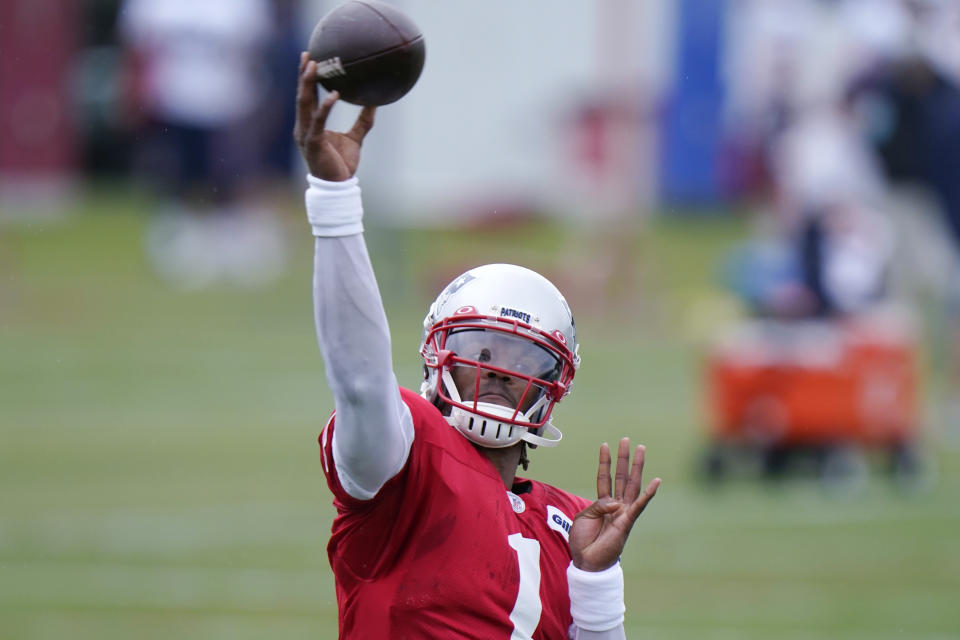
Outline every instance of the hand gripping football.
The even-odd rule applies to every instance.
[[[395,102],[405,95],[416,83],[421,73],[425,58],[425,45],[422,33],[410,18],[393,6],[373,0],[349,0],[330,11],[317,25],[311,35],[308,46],[309,58],[318,62],[318,81],[328,91],[338,91],[344,101],[359,105],[378,106]]]

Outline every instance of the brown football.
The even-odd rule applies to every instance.
[[[333,9],[320,20],[309,38],[308,51],[310,59],[318,62],[318,81],[328,91],[339,91],[342,100],[359,105],[385,105],[399,100],[415,85],[421,74],[425,59],[425,46],[423,34],[413,21],[396,7],[373,0],[350,0]]]

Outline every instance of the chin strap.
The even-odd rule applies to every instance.
[[[542,426],[541,433],[544,435],[549,436],[549,438],[534,434],[528,429],[521,435],[521,439],[529,443],[537,446],[552,447],[556,447],[562,438],[562,432],[548,421]]]

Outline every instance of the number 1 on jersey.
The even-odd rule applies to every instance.
[[[539,623],[542,611],[542,604],[540,598],[540,583],[541,579],[540,562],[540,545],[537,540],[525,538],[519,533],[508,535],[508,544],[517,552],[519,575],[519,588],[516,602],[510,616],[510,620],[514,626],[510,640],[530,640]]]

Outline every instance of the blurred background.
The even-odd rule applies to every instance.
[[[417,389],[421,320],[430,301],[452,277],[477,264],[504,260],[538,269],[565,291],[579,325],[583,362],[573,393],[555,414],[566,443],[534,455],[530,475],[590,496],[598,445],[625,435],[648,445],[648,469],[665,483],[633,533],[624,558],[629,638],[959,638],[960,501],[960,4],[948,0],[623,0],[559,5],[543,0],[444,3],[396,0],[426,34],[427,61],[418,85],[401,101],[381,109],[361,166],[369,244],[390,319],[398,379]],[[325,547],[333,512],[314,441],[332,407],[314,337],[310,294],[312,239],[301,208],[305,171],[291,142],[297,58],[315,24],[337,2],[277,0],[5,0],[0,15],[0,638],[333,638],[337,608]],[[357,108],[338,104],[332,126],[348,127]]]

